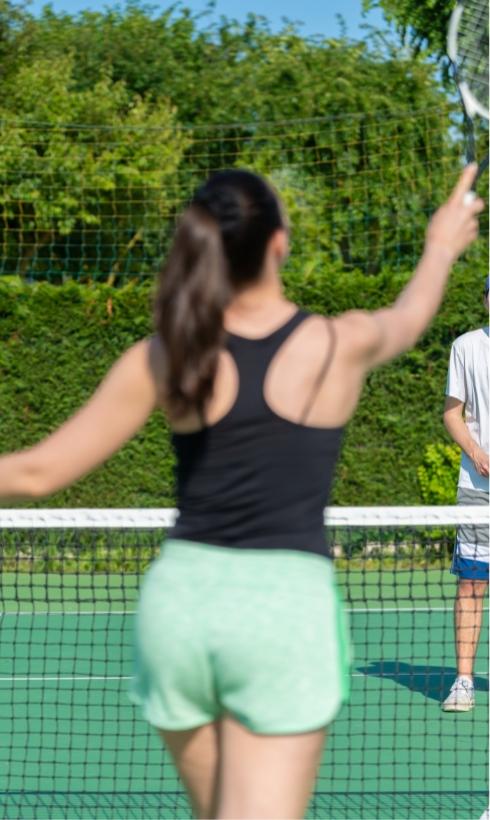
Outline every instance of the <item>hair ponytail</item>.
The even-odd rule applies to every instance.
[[[206,400],[210,397],[216,372],[219,351],[223,341],[223,314],[231,294],[228,271],[219,224],[205,209],[193,203],[181,217],[168,259],[161,273],[155,304],[156,329],[164,345],[166,360],[166,398],[173,414],[178,418],[193,409],[203,413]]]
[[[237,290],[257,280],[261,273],[268,241],[274,232],[284,226],[279,202],[273,190],[258,176],[242,169],[218,172],[196,191],[193,201],[180,220],[167,262],[161,273],[155,306],[156,328],[164,347],[166,359],[165,389],[167,401],[173,415],[178,417],[196,409],[202,414],[212,391],[219,353],[224,341],[224,310]]]

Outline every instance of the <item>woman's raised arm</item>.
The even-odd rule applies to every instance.
[[[374,311],[350,311],[337,320],[345,326],[353,356],[365,371],[392,359],[401,353],[413,347],[431,322],[441,303],[445,287],[452,265],[469,244],[474,241],[478,233],[478,215],[484,208],[483,200],[476,198],[469,203],[465,202],[465,195],[469,192],[478,166],[474,163],[464,170],[448,201],[435,213],[428,226],[424,252],[413,276],[396,301],[389,307]]]

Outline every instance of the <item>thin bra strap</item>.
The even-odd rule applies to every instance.
[[[325,319],[329,334],[330,343],[321,369],[316,379],[310,396],[304,408],[300,421],[304,426],[328,372],[332,361],[336,346],[336,335],[334,329],[332,320]]]

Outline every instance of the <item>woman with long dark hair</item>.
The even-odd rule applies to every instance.
[[[245,171],[219,172],[201,187],[182,217],[160,281],[155,306],[156,334],[136,344],[119,359],[87,405],[52,435],[30,449],[0,458],[0,497],[40,498],[67,486],[105,460],[137,432],[157,405],[163,408],[170,419],[177,459],[178,522],[143,581],[136,628],[136,673],[131,694],[172,753],[197,815],[204,818],[297,818],[303,815],[310,797],[328,726],[347,694],[349,646],[330,561],[325,554],[323,516],[345,426],[357,404],[367,372],[413,346],[438,309],[452,263],[477,234],[477,215],[484,206],[479,198],[465,205],[476,167],[466,169],[452,195],[430,222],[423,255],[411,281],[393,305],[374,312],[356,310],[331,318],[306,313],[284,298],[279,272],[288,252],[288,235],[280,202],[265,180]]]

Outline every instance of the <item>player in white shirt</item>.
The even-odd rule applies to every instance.
[[[489,326],[463,334],[452,344],[447,381],[444,423],[450,436],[462,449],[457,498],[458,504],[488,506],[489,498],[489,361],[490,347]],[[455,609],[455,622],[457,677],[442,707],[446,711],[469,711],[474,705],[473,667],[482,623],[483,601],[488,586],[489,572],[489,533],[487,527],[459,526],[451,570],[459,578]],[[485,301],[488,310],[489,277],[486,278]]]

